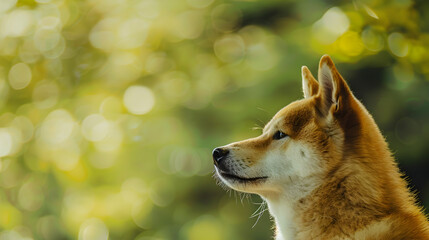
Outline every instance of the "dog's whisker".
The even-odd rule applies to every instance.
[[[259,206],[255,211],[250,217],[251,218],[252,218],[260,214],[259,211],[263,208],[264,208],[265,203],[264,201],[260,203],[255,203],[255,205],[259,204]]]
[[[252,218],[258,216],[255,223],[253,224],[252,229],[254,228],[259,221],[265,211],[269,209],[266,208],[266,203],[264,200],[262,203],[261,201],[260,207],[256,210],[258,211],[260,209],[259,213],[256,215],[255,216],[256,211],[254,214],[255,215],[250,217]]]
[[[246,195],[242,193],[240,193],[240,200],[242,205],[244,205],[243,201]]]

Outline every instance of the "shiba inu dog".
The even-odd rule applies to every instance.
[[[361,103],[354,96],[329,56],[325,55],[319,60],[318,81],[314,78],[307,67],[302,67],[302,82],[304,99],[292,102],[277,113],[264,128],[260,136],[214,149],[213,154],[216,175],[222,183],[237,191],[259,194],[267,203],[270,212],[276,223],[276,240],[343,239],[388,240],[411,239],[418,240],[429,239],[429,224],[421,209],[416,205],[414,197],[407,188],[407,184],[403,179],[383,137],[372,117]]]

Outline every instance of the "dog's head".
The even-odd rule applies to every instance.
[[[306,191],[314,188],[318,181],[336,167],[339,161],[349,145],[351,146],[359,133],[360,122],[357,109],[363,108],[359,102],[355,99],[348,86],[336,69],[330,57],[326,55],[321,58],[319,65],[318,83],[306,66],[302,67],[302,78],[304,99],[293,102],[282,109],[274,116],[264,128],[262,134],[257,137],[219,147],[213,150],[213,158],[217,175],[221,181],[231,188],[242,192],[255,193],[265,196],[283,192],[288,188],[292,191]]]

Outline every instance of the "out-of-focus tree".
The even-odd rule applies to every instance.
[[[424,204],[429,207],[428,149],[429,135],[429,2],[406,0],[351,1],[245,0],[240,1],[198,0],[0,0],[0,239],[137,239],[141,240],[178,239],[184,240],[265,239],[270,237],[270,222],[266,213],[254,228],[255,219],[247,219],[258,207],[259,198],[233,197],[217,186],[212,178],[211,149],[216,146],[257,135],[253,127],[261,126],[280,108],[301,96],[300,65],[308,65],[314,72],[321,54],[331,55],[357,95],[374,115],[403,169],[410,177]]]

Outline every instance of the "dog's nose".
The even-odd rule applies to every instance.
[[[220,148],[215,148],[212,153],[214,162],[217,167],[219,163],[220,164],[223,159],[229,154],[229,150],[224,149]]]

